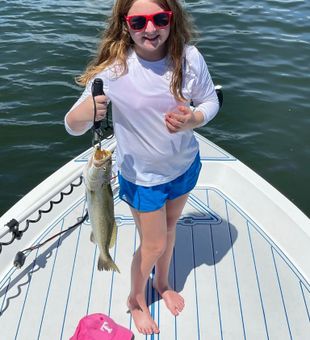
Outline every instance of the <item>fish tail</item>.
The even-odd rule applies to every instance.
[[[119,269],[112,259],[113,258],[107,258],[109,259],[105,260],[100,256],[98,260],[98,270],[100,271],[104,270],[108,271],[113,270],[111,271],[116,271],[120,273],[120,271]]]

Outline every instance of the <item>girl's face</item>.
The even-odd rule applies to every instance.
[[[166,27],[162,28],[156,27],[150,19],[146,24],[145,28],[140,31],[136,31],[132,29],[128,23],[127,24],[128,29],[132,39],[135,45],[135,51],[141,58],[152,61],[158,60],[164,58],[166,54],[166,42],[169,36],[170,32],[170,22]],[[141,15],[148,15],[164,11],[159,5],[153,2],[144,0],[136,0],[132,6],[126,16]]]

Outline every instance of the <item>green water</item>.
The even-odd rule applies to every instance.
[[[198,47],[204,55],[215,83],[223,85],[225,100],[223,109],[214,120],[199,132],[238,158],[268,181],[310,216],[310,205],[308,195],[310,179],[310,151],[309,147],[310,99],[310,5],[309,1],[183,1],[192,15],[199,33]],[[95,52],[101,29],[104,25],[113,1],[69,0],[31,1],[1,0],[0,13],[0,161],[0,215],[36,185],[90,145],[91,136],[73,137],[66,133],[63,126],[63,116],[79,96],[81,90],[74,82],[74,77],[80,73]]]

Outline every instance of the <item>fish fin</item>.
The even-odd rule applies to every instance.
[[[112,259],[110,258],[107,260],[103,260],[101,256],[99,256],[98,263],[98,270],[101,271],[103,270],[110,271],[110,270],[119,272],[120,274],[120,270],[119,269]]]
[[[117,226],[115,221],[114,220],[114,225],[113,227],[112,234],[109,246],[109,248],[112,248],[115,244],[117,236]]]
[[[91,231],[90,237],[90,241],[93,243],[96,243],[94,235],[95,234]]]

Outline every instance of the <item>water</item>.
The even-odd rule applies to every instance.
[[[215,83],[223,84],[225,100],[223,108],[214,121],[198,131],[245,163],[273,185],[310,217],[309,189],[310,177],[309,165],[310,81],[309,71],[310,59],[310,1],[261,0],[229,1],[183,1],[193,16],[199,35],[197,45],[205,57]],[[0,0],[0,146],[0,215],[36,185],[90,145],[91,138],[89,134],[77,138],[68,135],[63,128],[63,116],[79,96],[81,90],[74,82],[74,77],[80,74],[96,50],[96,45],[113,1],[89,0],[36,0]]]

